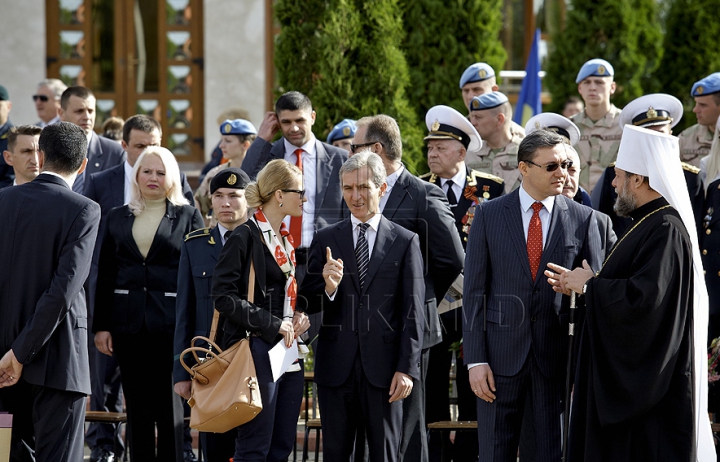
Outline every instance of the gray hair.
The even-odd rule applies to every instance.
[[[67,89],[67,85],[63,81],[59,79],[52,78],[50,79],[45,79],[38,83],[38,88],[45,87],[49,88],[55,95],[56,99],[60,99],[63,92]]]
[[[541,129],[528,134],[521,142],[518,149],[518,162],[523,162],[532,161],[538,149],[549,147],[553,147],[559,144],[565,144],[563,137],[553,132]]]
[[[386,180],[386,171],[384,165],[380,156],[367,149],[363,149],[347,159],[347,161],[341,166],[339,173],[341,186],[343,174],[354,172],[362,168],[366,167],[369,169],[371,176],[371,180],[379,189]]]

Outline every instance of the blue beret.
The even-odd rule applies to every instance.
[[[213,194],[216,190],[221,188],[238,189],[246,189],[247,185],[251,182],[247,174],[239,168],[227,168],[217,173],[212,179],[210,183],[210,193]]]
[[[576,78],[576,83],[578,84],[589,76],[610,77],[614,77],[614,69],[610,63],[602,59],[595,58],[588,61],[582,66]]]
[[[231,120],[227,119],[220,126],[220,133],[223,135],[256,135],[257,131],[252,123],[244,119],[239,119]]]
[[[470,102],[469,106],[470,111],[476,111],[492,109],[501,105],[509,101],[505,94],[495,91],[497,92],[492,92],[483,94],[475,97]]]
[[[692,97],[708,95],[720,92],[720,72],[716,72],[702,79],[694,84],[691,91]]]
[[[462,88],[465,84],[474,82],[483,81],[496,75],[492,67],[485,63],[480,62],[472,65],[467,68],[463,73],[460,79],[459,87]]]
[[[327,143],[331,144],[335,141],[341,140],[354,137],[357,129],[355,121],[351,119],[344,119],[343,121],[334,126],[334,127],[328,135],[327,139]]]

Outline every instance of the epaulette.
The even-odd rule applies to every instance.
[[[683,169],[690,172],[694,174],[699,174],[700,170],[701,169],[697,167],[686,163],[685,162],[681,162],[681,165]]]
[[[431,172],[429,172],[418,177],[421,179],[427,181],[431,183],[435,183],[437,176]]]
[[[199,237],[206,236],[210,234],[211,230],[211,228],[203,228],[192,231],[186,235],[184,241],[187,241],[194,238]]]
[[[500,177],[494,175],[479,171],[475,170],[471,170],[470,173],[472,186],[477,183],[477,178],[485,179],[493,181],[499,184],[504,184],[504,180]]]

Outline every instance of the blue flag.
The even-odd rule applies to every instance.
[[[526,66],[526,75],[522,83],[521,89],[513,119],[513,121],[523,126],[531,117],[542,112],[541,95],[541,80],[539,76],[540,66],[540,61],[538,49],[540,38],[540,30],[536,29],[530,52]]]

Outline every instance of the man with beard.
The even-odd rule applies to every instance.
[[[614,184],[618,195],[615,209],[618,215],[633,217],[633,223],[612,250],[601,269],[596,274],[587,262],[572,271],[551,263],[545,273],[554,290],[570,295],[571,291],[584,295],[586,307],[570,423],[568,461],[594,461],[669,460],[676,461],[715,460],[707,412],[707,364],[705,354],[708,304],[691,205],[683,180],[676,137],[628,125],[624,129],[615,170]]]

